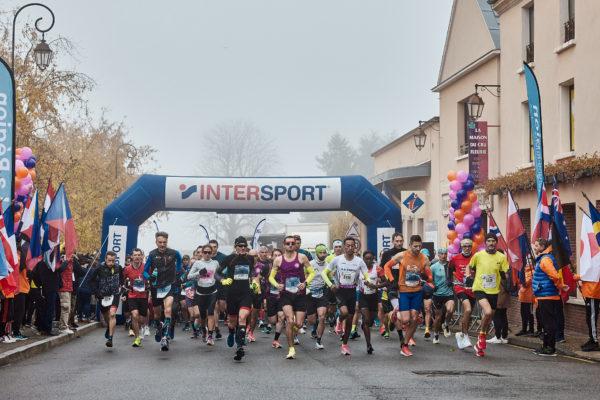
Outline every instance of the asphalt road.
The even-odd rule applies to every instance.
[[[533,399],[594,399],[600,396],[600,365],[566,357],[540,358],[529,350],[506,345],[488,345],[486,358],[476,358],[471,351],[455,351],[454,338],[442,339],[438,346],[424,341],[419,330],[413,358],[400,356],[397,338],[386,340],[374,334],[375,355],[366,355],[364,339],[351,340],[352,357],[339,354],[339,343],[335,335],[327,334],[324,340],[325,350],[315,350],[309,335],[302,335],[297,360],[285,360],[285,349],[275,350],[270,347],[272,335],[258,334],[257,342],[250,344],[242,362],[234,362],[232,349],[227,348],[224,339],[211,348],[199,341],[190,339],[179,330],[169,352],[161,352],[151,336],[145,340],[143,349],[134,349],[122,328],[118,328],[113,350],[104,346],[103,330],[98,330],[46,353],[16,364],[0,368],[0,398],[5,399],[133,399],[158,399],[165,400],[206,398],[215,399],[405,399],[490,399],[522,398]]]

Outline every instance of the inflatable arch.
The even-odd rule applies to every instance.
[[[102,238],[107,238],[102,249],[103,256],[107,250],[115,251],[122,266],[125,258],[137,244],[138,227],[157,211],[199,211],[225,213],[285,213],[301,211],[349,211],[367,226],[367,247],[379,251],[390,246],[393,231],[401,231],[401,217],[399,208],[362,176],[314,177],[195,177],[143,175],[109,205],[103,213]]]

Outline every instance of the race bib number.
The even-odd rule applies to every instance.
[[[114,298],[114,296],[112,295],[110,296],[104,296],[101,301],[102,306],[104,307],[108,307],[112,305]]]
[[[201,277],[198,281],[198,286],[201,287],[210,287],[214,285],[215,283],[215,281],[213,277]]]
[[[248,280],[249,278],[249,269],[250,271],[249,265],[236,265],[234,271],[233,279],[236,280]]]
[[[496,274],[482,274],[481,278],[482,280],[482,285],[483,289],[496,289],[497,285]]]
[[[298,291],[298,287],[300,284],[300,279],[297,277],[290,277],[286,279],[285,284],[285,290],[290,293],[297,293]]]
[[[132,287],[135,292],[145,292],[145,284],[143,280],[138,278],[133,281],[133,283]]]
[[[355,282],[355,277],[357,275],[353,272],[349,271],[342,271],[339,276],[340,284],[341,285],[353,285]]]
[[[324,287],[319,287],[315,288],[311,288],[311,296],[314,298],[320,298],[323,296],[324,292]]]
[[[279,295],[279,289],[275,287],[274,288],[271,284],[269,292],[273,295]]]
[[[167,295],[171,290],[171,285],[167,285],[167,286],[161,288],[157,288],[157,297],[158,299],[162,299],[166,297]]]
[[[405,278],[405,282],[406,286],[411,287],[415,287],[420,285],[420,275],[417,273],[413,272],[409,272],[407,271]]]

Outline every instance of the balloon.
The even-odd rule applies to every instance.
[[[455,238],[453,241],[453,244],[459,246],[460,246],[460,240],[459,238]]]
[[[21,185],[17,190],[16,188],[16,192],[18,195],[22,195],[24,196],[28,194],[29,192],[29,191],[26,185]]]
[[[30,169],[29,171],[29,175],[33,181],[36,177],[36,173],[35,169]]]
[[[461,205],[461,209],[466,213],[467,213],[471,210],[472,204],[470,201],[466,200],[464,201],[463,201]]]
[[[453,244],[450,244],[448,248],[449,253],[454,254],[458,254],[459,250],[459,248]]]
[[[456,178],[456,172],[452,170],[450,170],[449,172],[448,170],[447,177],[448,181],[454,181]]]
[[[449,186],[451,190],[457,191],[461,189],[462,187],[461,183],[457,180],[453,180],[450,184]]]
[[[449,222],[447,225],[449,230],[451,231],[454,230],[455,226],[456,225],[452,222]]]
[[[17,167],[16,170],[16,176],[19,178],[23,179],[29,176],[29,172],[27,168],[23,167]]]
[[[32,156],[32,152],[31,148],[27,147],[22,147],[21,150],[20,154],[22,159],[28,159]]]
[[[467,239],[471,239],[472,237],[472,236],[470,232],[466,232],[463,234],[463,238]]]
[[[481,216],[482,212],[482,211],[479,206],[473,206],[471,210],[471,212],[475,218],[479,218]]]
[[[472,214],[469,213],[465,215],[463,219],[463,223],[469,227],[471,227],[475,221],[475,219]]]
[[[460,202],[459,204],[458,200],[453,200],[451,203],[451,207],[456,210],[460,209]]]
[[[16,159],[18,160],[15,160],[15,170],[19,168],[26,168],[24,163],[20,159]]]
[[[453,240],[457,238],[457,232],[453,230],[449,230],[447,234],[447,237],[449,241],[455,241]]]
[[[33,157],[28,159],[24,162],[26,168],[30,169],[34,168],[36,165],[36,161]]]
[[[471,181],[467,180],[463,185],[463,188],[467,190],[468,191],[470,191],[474,189],[474,183]]]
[[[449,193],[449,195],[450,199],[455,200],[457,197],[457,195],[455,191],[451,190]]]
[[[26,169],[27,173],[24,178],[23,176],[21,183],[22,183],[22,185],[32,184],[32,180],[30,176],[28,171]]]
[[[455,228],[456,232],[460,234],[464,234],[468,229],[466,225],[461,222],[462,223],[458,223]]]
[[[484,239],[484,236],[482,232],[480,232],[475,235],[474,234],[473,240],[479,243],[483,243]]]
[[[474,233],[478,233],[481,229],[481,223],[476,220],[475,221],[471,226],[471,232]]]
[[[462,183],[466,182],[468,180],[468,176],[467,172],[461,170],[457,172],[457,180]]]
[[[454,216],[457,221],[461,222],[463,220],[465,213],[461,209],[457,209],[454,213]]]

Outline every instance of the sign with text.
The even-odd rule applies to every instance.
[[[469,146],[469,172],[473,177],[475,185],[480,185],[486,183],[488,179],[488,130],[487,121],[470,121],[468,124]]]
[[[377,228],[377,252],[376,257],[379,259],[381,253],[389,249],[393,246],[392,241],[392,235],[397,231],[393,228],[388,227],[386,228]]]
[[[14,187],[14,174],[15,156],[14,152],[15,140],[15,86],[12,72],[4,60],[0,57],[0,198],[2,202],[2,209],[6,210],[12,202]]]
[[[110,225],[109,229],[107,247],[108,251],[112,251],[117,254],[117,258],[116,263],[122,266],[125,266],[126,253],[127,237],[127,226],[119,225]]]

